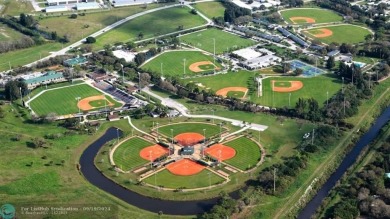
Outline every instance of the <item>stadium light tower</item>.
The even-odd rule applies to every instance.
[[[122,83],[124,86],[124,75],[123,66],[124,65],[120,64],[121,65],[122,75]]]
[[[213,39],[213,43],[214,49],[213,47],[214,51],[214,57],[213,55],[214,59],[214,75],[215,73],[216,66],[215,61],[215,38],[211,38]]]
[[[186,58],[184,58],[183,61],[184,62],[183,67],[183,78],[185,76],[186,72]]]
[[[173,129],[170,129],[171,133],[171,142],[172,150],[174,148],[173,143]],[[170,149],[169,151],[169,156],[170,154]]]
[[[80,102],[81,97],[77,97],[75,98],[78,104],[79,100]],[[80,115],[80,108],[78,106],[79,113]]]
[[[138,73],[138,79],[139,77],[138,83],[139,91],[141,91],[140,78],[140,72],[136,72]]]
[[[158,130],[159,126],[158,128],[159,123],[157,122],[156,121],[156,126],[157,136],[157,140],[159,138],[159,134]]]
[[[291,104],[290,103],[291,103],[290,99],[291,101],[291,93],[289,93],[289,106],[289,108]]]
[[[206,144],[206,129],[203,129],[204,137],[204,141],[202,149],[202,156],[204,156],[204,152]]]
[[[117,141],[119,144],[119,128],[115,129],[117,130]]]
[[[160,65],[161,71],[161,77],[165,76],[163,74],[163,63],[161,61],[161,67]]]
[[[328,91],[326,92],[327,96],[327,102],[326,106],[328,106],[328,102],[329,98],[328,95],[329,97],[329,92]]]

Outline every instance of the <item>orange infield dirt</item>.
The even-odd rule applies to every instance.
[[[192,63],[189,67],[189,69],[193,72],[201,72],[206,70],[201,70],[203,69],[199,68],[199,66],[206,65],[215,65],[210,61],[200,61],[202,62],[198,62]],[[219,67],[215,66],[215,69],[217,70],[221,69]]]
[[[205,137],[202,135],[198,133],[194,133],[190,132],[188,133],[183,133],[175,136],[174,139],[182,146],[189,146],[194,145],[203,140],[204,140]]]
[[[315,19],[308,17],[293,17],[289,18],[295,25],[296,21],[301,20],[305,20],[307,24],[308,23],[315,23]]]
[[[317,38],[323,38],[328,37],[333,35],[333,32],[330,30],[326,28],[322,28],[320,29],[316,29],[316,31],[320,31],[320,33],[314,34],[313,34],[309,32],[312,35]]]
[[[165,154],[168,154],[168,149],[159,145],[155,144],[157,145],[150,146],[145,148],[140,151],[139,155],[144,159],[150,161],[150,160],[154,161],[155,159],[160,157]]]
[[[210,147],[205,150],[205,153],[217,159],[222,161],[230,159],[234,157],[236,153],[235,149],[232,148],[228,146],[226,146],[222,144],[216,144]]]
[[[300,81],[279,81],[271,80],[272,86],[273,91],[278,92],[291,92],[296,91],[302,88],[303,87],[303,83]],[[290,83],[290,87],[277,87],[273,84],[275,84],[275,82],[286,82]]]
[[[202,171],[202,170],[206,167],[193,161],[189,159],[182,159],[182,160],[169,164],[166,167],[172,174],[184,176],[194,175]]]
[[[85,111],[87,111],[92,109],[95,107],[92,107],[89,103],[89,102],[99,100],[106,100],[105,96],[103,95],[98,95],[96,96],[92,96],[82,99],[77,103],[77,107],[82,110]],[[110,102],[107,99],[108,105],[106,106],[113,106],[114,104]]]
[[[221,89],[216,92],[216,95],[220,95],[224,97],[227,97],[228,92],[233,91],[240,91],[245,93],[244,98],[246,94],[248,90],[248,89],[244,87],[227,87],[222,89]]]

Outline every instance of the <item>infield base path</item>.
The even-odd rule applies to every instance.
[[[168,154],[168,149],[157,144],[156,145],[150,146],[142,149],[139,154],[141,158],[142,158],[149,161],[153,161],[158,158],[164,155],[164,154]]]
[[[333,35],[333,33],[330,29],[324,28],[320,28],[322,29],[315,29],[315,31],[319,31],[321,33],[318,33],[314,34],[309,32],[311,31],[304,31],[306,32],[313,36],[317,38],[323,38],[328,37]]]
[[[226,146],[222,144],[215,144],[205,150],[205,153],[221,161],[227,160],[233,158],[236,154],[236,150],[228,146]]]
[[[233,91],[244,92],[243,98],[245,97],[248,91],[248,89],[244,87],[226,87],[221,89],[216,92],[216,95],[220,95],[224,97],[227,97],[228,92]]]
[[[189,67],[189,69],[193,72],[197,72],[195,73],[205,71],[207,70],[203,70],[198,66],[207,65],[213,65],[215,69],[215,70],[219,70],[220,68],[214,65],[214,63],[210,61],[200,61],[202,62],[198,62],[192,63]]]
[[[188,133],[182,133],[178,135],[177,135],[173,138],[182,146],[191,146],[196,144],[205,139],[206,138],[202,135],[198,133],[190,132],[186,132]]]
[[[295,24],[298,22],[296,21],[303,20],[307,22],[305,23],[315,23],[315,19],[308,17],[290,17],[289,19]]]
[[[279,81],[271,80],[272,88],[273,91],[278,92],[291,92],[296,91],[302,88],[303,87],[303,83],[300,81]],[[275,86],[275,82],[283,82],[290,83],[290,87],[277,87]]]
[[[89,104],[89,102],[99,100],[104,100],[108,102],[107,106],[113,106],[114,104],[107,100],[105,96],[103,95],[95,95],[97,96],[92,96],[85,98],[81,99],[77,104],[77,107],[82,110],[85,111],[86,111],[96,108]]]
[[[193,161],[189,159],[182,159],[182,160],[169,164],[166,167],[171,173],[176,175],[185,176],[194,175],[200,172],[206,167]]]

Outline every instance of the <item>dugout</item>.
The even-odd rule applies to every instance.
[[[181,150],[181,155],[192,155],[194,152],[194,147],[183,147]]]

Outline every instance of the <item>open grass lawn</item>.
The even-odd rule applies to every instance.
[[[302,81],[304,85],[303,88],[297,91],[291,92],[290,107],[295,107],[295,104],[299,98],[315,98],[321,106],[326,102],[327,94],[327,90],[329,98],[341,88],[341,81],[329,74],[309,78],[295,77],[271,77],[263,80],[263,97],[257,97],[257,88],[253,93],[248,93],[250,101],[266,106],[270,106],[281,107],[288,106],[289,102],[289,93],[272,92],[271,80],[284,81],[295,80]],[[216,91],[224,87],[237,86],[248,87],[248,83],[255,77],[256,73],[245,71],[223,74],[214,76],[191,79],[186,79],[185,81],[192,81],[197,83],[201,83],[207,88],[211,88],[211,90]],[[321,87],[321,89],[317,88]]]
[[[79,162],[79,158],[85,147],[99,137],[105,130],[108,126],[115,126],[124,130],[129,126],[126,120],[117,121],[117,122],[104,123],[96,135],[74,134],[68,135],[64,135],[68,130],[59,125],[63,122],[43,123],[34,123],[27,120],[28,111],[15,106],[6,105],[0,106],[4,110],[5,114],[0,120],[0,172],[2,176],[0,178],[0,192],[2,200],[12,204],[19,210],[21,206],[44,205],[51,206],[76,205],[84,205],[105,206],[109,205],[119,210],[114,214],[119,218],[137,218],[156,219],[160,217],[157,214],[148,212],[127,204],[98,189],[86,181],[77,170],[75,166]],[[31,139],[38,137],[43,139],[46,134],[61,134],[62,136],[56,139],[45,139],[47,148],[40,148],[36,149],[29,147]],[[91,215],[91,212],[78,211],[73,213],[68,212],[67,218],[112,218],[113,214],[103,216],[102,213],[97,212]],[[175,216],[162,215],[161,218],[172,218]],[[16,136],[20,136],[19,140],[13,140]],[[17,215],[22,215],[18,211]]]
[[[154,143],[149,142],[143,139],[136,137],[137,138],[132,138],[120,145],[115,151],[113,155],[113,158],[116,165],[120,168],[125,171],[129,171],[136,167],[140,166],[149,162],[149,161],[146,160],[140,157],[139,153],[143,148],[154,145]]]
[[[272,66],[274,67],[264,68],[259,70],[259,73],[262,74],[266,75],[281,74],[283,73],[283,70],[281,66]]]
[[[224,145],[229,146],[235,149],[236,151],[236,155],[232,158],[228,160],[224,161],[225,162],[238,168],[242,170],[246,170],[252,168],[260,161],[261,155],[260,149],[258,145],[256,143],[249,139],[245,137],[241,137],[239,138],[229,142],[223,143]]]
[[[20,39],[23,35],[23,34],[11,28],[10,28],[6,25],[2,23],[0,23],[0,42],[7,41],[12,41]]]
[[[322,27],[320,28],[325,28],[330,30],[334,33],[332,35],[327,37],[321,38],[317,38],[310,34],[311,33],[316,34],[314,33],[318,31],[318,28],[310,29],[309,29],[307,33],[303,32],[304,33],[309,37],[318,39],[318,40],[327,44],[334,42],[341,44],[344,43],[353,43],[351,44],[362,42],[366,39],[363,38],[369,34],[371,34],[370,31],[364,28],[358,26],[350,25],[340,25],[338,26],[332,26]]]
[[[214,61],[212,56],[206,55],[201,52],[197,51],[170,51],[159,55],[151,60],[144,64],[141,68],[147,71],[157,72],[161,73],[161,62],[162,64],[163,75],[169,75],[174,76],[172,75],[183,76],[194,76],[203,72],[192,72],[189,68],[190,65],[194,63],[204,61],[208,61],[212,62]],[[222,67],[217,61],[216,64],[218,67]],[[184,73],[184,67],[183,69],[184,62],[185,58],[185,74]]]
[[[215,39],[215,50],[216,54],[220,54],[227,51],[234,50],[241,48],[247,47],[255,44],[255,42],[249,39],[244,38],[230,33],[225,32],[221,30],[213,28],[206,29],[208,30],[199,31],[189,34],[180,37],[180,40],[184,42],[193,46],[212,53],[214,52],[214,43],[213,39]]]
[[[159,171],[156,175],[152,175],[144,180],[146,183],[159,186],[162,186],[166,188],[178,189],[179,188],[188,188],[186,189],[195,188],[208,187],[211,181],[211,185],[222,183],[224,180],[223,178],[205,169],[199,173],[195,175],[187,176],[181,176],[175,175],[167,170]]]
[[[190,9],[186,7],[176,7],[158,11],[148,14],[142,16],[134,19],[110,31],[105,34],[98,37],[95,46],[100,48],[107,44],[111,44],[117,42],[122,42],[133,41],[138,40],[139,33],[143,33],[143,39],[151,38],[152,37],[177,31],[179,26],[182,25],[184,29],[187,29],[205,24],[206,22],[203,18],[198,15],[194,15],[190,13]]]
[[[169,130],[173,129],[173,136],[175,136],[179,134],[189,132],[193,132],[198,133],[203,135],[203,129],[206,129],[205,133],[207,138],[213,136],[217,134],[219,134],[220,128],[219,126],[211,124],[203,123],[179,123],[175,124],[169,125],[159,127],[159,133],[169,137],[171,136],[171,131]]]
[[[30,102],[30,105],[34,112],[40,115],[45,115],[53,112],[59,115],[73,114],[78,112],[77,102],[76,97],[80,97],[82,99],[90,96],[101,95],[103,94],[96,89],[88,85],[84,84],[74,86],[70,87],[66,87],[59,89],[48,91],[42,94],[38,97]],[[120,103],[118,103],[108,96],[105,97],[110,101],[115,104],[114,107],[120,106]]]
[[[0,71],[9,70],[9,64],[10,62],[12,68],[30,63],[34,61],[39,60],[41,56],[43,57],[47,56],[51,53],[49,52],[60,50],[63,46],[59,43],[47,43],[45,44],[28,48],[9,52],[0,54]]]
[[[221,2],[203,2],[201,3],[195,3],[193,6],[195,9],[199,11],[210,19],[214,17],[223,17],[224,15],[225,8]]]
[[[35,11],[30,1],[26,1],[10,0],[4,0],[0,2],[4,7],[3,12],[2,10],[1,14],[6,15],[17,16],[21,14],[22,13],[27,13],[29,14]]]
[[[342,17],[335,12],[329,10],[312,8],[304,8],[300,9],[295,9],[280,11],[281,14],[285,21],[289,23],[294,23],[289,19],[292,17],[306,17],[310,18],[315,19],[315,23],[322,23],[333,22],[342,21]],[[297,20],[296,23],[304,24],[307,21],[301,20]]]
[[[46,30],[52,31],[56,31],[59,36],[64,36],[62,35],[68,34],[71,42],[73,42],[82,39],[83,35],[85,37],[117,21],[125,18],[131,15],[147,10],[163,6],[165,4],[149,4],[146,10],[143,5],[132,6],[128,7],[114,8],[110,10],[105,10],[97,12],[91,13],[86,13],[85,16],[78,16],[77,19],[71,19],[69,15],[50,17],[46,17],[40,20],[39,21],[40,28]],[[60,23],[62,25],[57,25]]]

